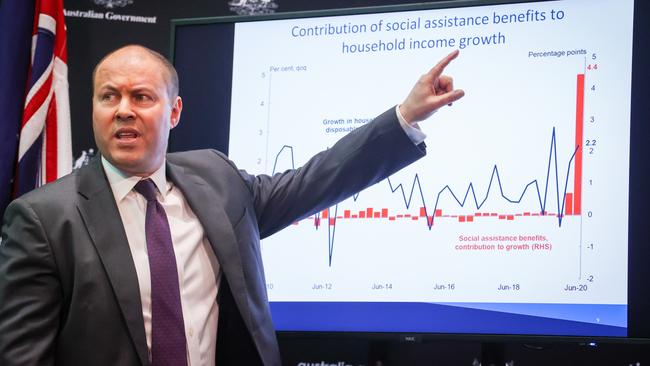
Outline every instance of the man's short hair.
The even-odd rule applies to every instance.
[[[158,52],[144,46],[135,44],[134,44],[121,47],[112,51],[106,55],[98,62],[93,70],[92,76],[93,90],[94,88],[96,74],[100,65],[110,56],[119,51],[125,48],[134,47],[141,49],[158,61],[163,67],[165,71],[165,77],[167,85],[167,92],[171,102],[173,103],[174,99],[179,95],[179,81],[177,72],[175,68],[168,59]]]

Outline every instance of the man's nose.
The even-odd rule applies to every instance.
[[[129,98],[121,98],[120,102],[117,107],[115,115],[115,119],[121,121],[125,121],[130,120],[136,118],[132,108],[131,102]]]

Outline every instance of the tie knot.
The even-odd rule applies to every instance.
[[[156,201],[156,187],[151,179],[145,179],[139,181],[134,188],[137,192],[144,196],[148,202],[152,201]]]

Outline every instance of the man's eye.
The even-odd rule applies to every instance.
[[[114,99],[114,95],[112,94],[103,94],[100,96],[100,100],[103,101],[112,101]]]
[[[153,100],[149,95],[143,94],[138,94],[133,98],[138,102],[149,102]]]

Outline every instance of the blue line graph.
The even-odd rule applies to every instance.
[[[460,207],[465,207],[471,194],[470,205],[473,201],[476,210],[480,210],[488,199],[496,178],[501,197],[509,203],[519,204],[532,186],[537,195],[540,215],[546,215],[549,192],[549,184],[552,168],[555,176],[555,184],[558,227],[562,226],[565,209],[565,198],[567,191],[570,172],[580,145],[576,146],[567,164],[563,190],[561,190],[557,157],[557,148],[555,127],[552,128],[546,175],[542,193],[540,189],[540,184],[536,178],[526,184],[521,193],[517,198],[508,197],[504,192],[502,183],[497,164],[494,164],[485,195],[482,199],[478,198],[474,187],[474,183],[470,182],[462,197],[454,192],[450,186],[446,185],[438,191],[433,209],[429,211],[427,207],[423,188],[418,173],[415,174],[408,195],[403,184],[393,185],[389,176],[386,180],[390,189],[391,193],[401,192],[405,208],[409,209],[412,205],[414,196],[420,198],[421,204],[427,217],[431,217],[426,223],[430,231],[434,225],[435,215],[430,216],[430,212],[435,213],[438,208],[441,197],[446,193],[450,194]],[[330,220],[326,220],[328,229],[328,263],[331,268],[334,249],[336,222],[338,215],[338,203],[336,205],[327,209]],[[295,169],[294,156],[294,147],[285,144],[275,156],[272,174],[276,173],[278,161],[285,150],[290,154],[291,162],[291,168]],[[321,219],[320,212],[315,214],[315,222],[319,223]],[[361,192],[352,196],[354,202],[356,202]],[[330,215],[333,209],[335,215]],[[321,225],[316,224],[316,230]]]

